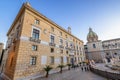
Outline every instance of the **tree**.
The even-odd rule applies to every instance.
[[[86,64],[85,60],[83,63],[84,67]]]
[[[66,65],[68,66],[68,70],[70,70],[71,64],[69,63]]]
[[[52,67],[48,65],[45,65],[47,66],[43,69],[46,71],[46,76],[47,78],[51,69],[52,71]]]
[[[62,64],[61,64],[57,66],[59,67],[57,68],[60,68],[60,73],[62,73],[63,67],[66,67]]]

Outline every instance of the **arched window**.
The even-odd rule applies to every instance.
[[[117,55],[117,53],[114,53],[114,55]]]
[[[109,55],[109,53],[106,53],[106,55]]]
[[[96,48],[96,46],[97,45],[93,44],[93,48]]]

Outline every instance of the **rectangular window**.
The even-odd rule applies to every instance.
[[[70,43],[70,47],[74,46],[72,45],[74,44]]]
[[[33,51],[37,51],[37,45],[32,45],[32,49]]]
[[[66,34],[65,36],[67,38],[68,38]]]
[[[60,50],[60,53],[63,53],[63,50]]]
[[[67,57],[67,63],[69,63],[69,57]]]
[[[63,41],[64,40],[60,39],[60,45],[63,45]]]
[[[50,58],[50,63],[53,64],[54,64],[54,57],[52,55]]]
[[[54,36],[52,34],[50,38],[52,44],[53,42],[54,44]]]
[[[51,31],[54,32],[54,27],[51,27]]]
[[[63,57],[61,57],[61,64],[63,64]]]
[[[55,52],[54,51],[54,48],[51,48],[51,53]]]
[[[38,59],[34,56],[32,56],[30,60],[30,64],[33,65],[37,64],[36,63],[36,59]]]
[[[39,25],[40,21],[36,19],[35,22],[35,24]]]
[[[78,45],[76,46],[77,48],[78,51]]]
[[[62,32],[60,32],[60,36],[62,36]]]
[[[36,29],[33,29],[32,38],[37,39],[39,39],[39,35],[40,31]]]
[[[79,62],[79,57],[77,59]]]
[[[76,63],[77,60],[76,57],[74,58]]]
[[[66,47],[68,47],[68,42],[66,40]]]
[[[16,30],[17,31],[16,34],[16,38],[18,39],[20,31],[20,26],[19,24]]]
[[[66,51],[66,54],[68,54],[68,51]]]
[[[76,51],[74,54],[76,55]]]

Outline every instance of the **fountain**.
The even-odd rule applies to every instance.
[[[119,56],[115,56],[114,58],[110,59],[110,62],[107,62],[107,60],[105,60],[106,65],[105,66],[110,68],[111,69],[116,71],[120,71],[120,61]]]

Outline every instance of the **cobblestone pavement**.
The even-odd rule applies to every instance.
[[[106,79],[93,73],[89,71],[84,72],[86,71],[81,71],[81,69],[79,68],[76,69],[74,70],[75,69],[70,69],[72,70],[68,71],[69,70],[63,71],[62,75],[61,73],[52,74],[48,76],[50,77],[46,78],[44,77],[42,78],[38,78],[34,80],[106,80]]]

